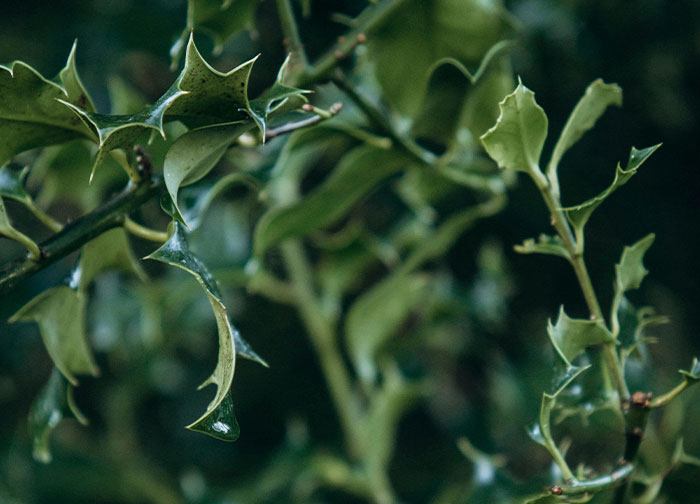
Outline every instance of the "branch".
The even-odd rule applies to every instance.
[[[7,264],[0,270],[0,293],[4,293],[12,289],[15,285],[36,272],[43,269],[78,249],[86,243],[109,229],[122,225],[127,215],[146,202],[160,193],[164,183],[162,178],[150,181],[145,181],[137,185],[129,184],[125,190],[99,208],[83,216],[68,224],[59,232],[40,244],[41,256],[38,260],[23,258]]]

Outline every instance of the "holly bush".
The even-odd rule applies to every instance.
[[[186,4],[97,2],[63,6],[13,6],[3,26],[6,50],[26,55],[0,68],[0,277],[2,326],[0,498],[3,502],[277,503],[282,502],[523,502],[686,502],[697,487],[700,412],[687,389],[700,380],[697,345],[677,334],[688,325],[674,320],[690,303],[661,286],[647,292],[645,257],[654,242],[666,242],[665,226],[649,227],[635,205],[614,206],[640,177],[659,178],[658,139],[613,135],[628,116],[605,111],[622,106],[622,87],[595,77],[556,71],[547,80],[569,102],[565,113],[543,83],[549,118],[525,83],[540,84],[549,61],[587,60],[565,43],[579,43],[619,12],[570,3],[463,0],[385,0],[320,3],[307,0],[189,0]],[[34,39],[22,20],[65,21],[64,26]],[[634,56],[655,71],[651,44]],[[62,50],[65,63],[54,78],[49,70]]]

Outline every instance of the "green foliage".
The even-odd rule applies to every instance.
[[[558,168],[563,158],[623,95],[619,86],[595,80],[572,110],[546,164],[542,161],[550,120],[521,80],[515,88],[510,62],[521,42],[508,40],[520,28],[499,0],[380,0],[339,7],[305,1],[189,0],[184,27],[169,53],[176,76],[159,71],[164,54],[127,77],[110,66],[83,74],[108,88],[111,109],[100,91],[90,97],[77,72],[75,43],[63,69],[51,80],[21,61],[0,67],[0,234],[21,246],[1,248],[0,287],[10,323],[35,322],[48,358],[27,349],[2,355],[28,379],[0,378],[0,405],[24,381],[34,399],[6,409],[30,422],[9,444],[1,437],[0,470],[29,456],[50,465],[35,474],[0,481],[0,500],[42,502],[53,493],[74,502],[345,502],[350,499],[383,504],[402,502],[653,502],[670,472],[699,461],[684,450],[679,419],[693,412],[681,392],[700,381],[697,358],[672,390],[655,397],[645,393],[657,379],[649,360],[650,327],[669,320],[631,302],[648,273],[644,261],[654,233],[625,248],[615,269],[609,315],[605,317],[598,298],[600,279],[588,273],[583,231],[596,208],[634,176],[660,145],[631,151],[626,167],[617,166],[612,184],[596,196],[574,206],[562,207]],[[553,353],[543,352],[545,303],[533,296],[520,316],[509,304],[517,278],[500,243],[500,232],[522,226],[529,219],[507,214],[508,224],[489,220],[503,210],[517,172],[528,174],[540,192],[554,229],[514,247],[518,253],[556,255],[571,265],[588,311],[568,302],[546,327]],[[205,408],[187,391],[200,374],[217,390]],[[17,324],[5,331],[17,346],[31,345],[33,327]],[[214,41],[217,71],[193,42],[202,33]],[[179,429],[178,419],[197,418],[185,428],[236,444],[226,446]],[[96,424],[80,430],[61,422],[70,417]],[[245,368],[238,356],[255,361],[271,371]],[[529,444],[522,428],[535,419],[529,438],[547,450]],[[540,286],[523,280],[519,287],[526,294]],[[341,38],[330,19],[349,25]],[[648,415],[663,406],[660,424]]]

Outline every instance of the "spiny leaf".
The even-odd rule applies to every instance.
[[[501,168],[522,171],[539,180],[544,179],[539,167],[539,161],[541,153],[547,134],[548,121],[544,112],[535,101],[534,94],[520,82],[513,93],[509,95],[499,104],[500,110],[500,115],[495,125],[480,137],[487,152],[497,163]]]
[[[65,416],[73,416],[83,425],[87,425],[87,420],[77,408],[72,398],[73,388],[60,373],[57,368],[54,368],[49,379],[37,396],[32,404],[28,418],[29,430],[33,445],[33,456],[38,462],[49,463],[52,458],[50,447],[50,434]]]
[[[616,293],[620,293],[639,288],[644,278],[648,273],[643,264],[643,257],[654,241],[655,237],[653,233],[648,235],[631,246],[626,246],[623,251],[620,261],[616,266],[616,278],[615,287]]]
[[[84,292],[65,286],[59,286],[45,291],[34,298],[10,318],[11,323],[19,321],[32,321],[37,323],[45,346],[55,365],[74,386],[78,383],[75,374],[89,374],[97,377],[98,369],[88,345],[85,330],[85,310],[87,301]]]
[[[524,254],[538,253],[554,255],[569,259],[570,255],[564,246],[561,240],[558,236],[550,236],[545,234],[541,234],[536,241],[532,238],[525,240],[522,245],[517,245],[513,248],[518,252]]]
[[[307,101],[303,94],[311,92],[291,87],[284,84],[285,77],[290,59],[289,55],[285,60],[279,71],[276,79],[272,87],[261,96],[251,101],[249,110],[252,117],[261,132],[261,136],[263,143],[265,140],[268,116],[276,111],[281,109],[290,98],[295,97],[303,103]]]
[[[129,115],[108,115],[94,113],[64,102],[68,106],[85,122],[99,140],[99,149],[95,163],[96,167],[111,149],[128,149],[142,136],[148,132],[156,131],[165,139],[164,123],[167,114],[169,120],[181,120],[187,127],[194,128],[209,125],[242,121],[249,117],[249,104],[247,96],[247,83],[255,58],[244,63],[226,73],[219,72],[210,66],[201,56],[195,45],[191,36],[187,48],[185,66],[173,85],[150,107],[138,113]]]
[[[47,79],[26,63],[16,61],[8,67],[0,65],[0,141],[0,166],[17,154],[33,148],[64,142],[81,137],[92,138],[92,131],[59,102],[59,99],[80,107],[91,107],[92,103],[77,77],[74,62],[75,44],[65,67],[54,81]]]
[[[188,132],[179,137],[173,144],[166,155],[164,166],[164,177],[167,189],[174,206],[174,214],[181,223],[188,224],[184,221],[177,202],[177,197],[180,187],[193,183],[205,176],[220,160],[234,140],[250,128],[250,123],[237,122],[228,124],[200,128]]]
[[[661,144],[660,144],[640,150],[632,147],[626,169],[622,169],[619,162],[616,169],[615,177],[611,185],[598,195],[590,199],[585,202],[575,206],[563,208],[567,217],[579,234],[595,209],[609,196],[617,189],[626,183],[637,171],[637,170]]]
[[[0,168],[0,196],[8,197],[20,202],[27,203],[31,202],[31,198],[24,188],[24,184],[29,168],[17,163],[10,163]]]
[[[568,366],[575,358],[584,351],[586,347],[598,344],[613,342],[613,337],[607,329],[602,321],[598,320],[577,319],[573,319],[567,316],[562,306],[558,318],[554,326],[549,320],[548,327],[548,333],[551,341],[556,350]]]
[[[610,105],[622,106],[622,90],[615,84],[606,84],[599,78],[588,86],[583,97],[579,101],[569,117],[555,146],[550,161],[548,171],[551,179],[551,173],[556,173],[556,169],[565,152],[579,140],[587,131],[591,129]]]
[[[366,382],[371,383],[376,375],[376,353],[397,331],[400,325],[413,310],[424,300],[429,278],[426,274],[413,274],[409,275],[391,275],[360,297],[349,309],[345,325],[345,338],[348,349],[360,378]]]
[[[259,221],[254,234],[254,255],[259,257],[270,247],[288,238],[299,236],[331,224],[344,216],[356,202],[383,180],[402,169],[407,161],[393,151],[389,151],[366,145],[358,147],[346,155],[327,180],[301,201],[286,206],[273,208],[265,214]]]
[[[200,385],[200,389],[210,384],[215,384],[217,388],[216,394],[201,417],[186,428],[203,432],[221,439],[225,436],[236,438],[238,429],[230,399],[230,390],[233,379],[237,352],[264,365],[264,361],[243,341],[240,335],[230,322],[217,285],[210,273],[201,261],[189,251],[184,231],[180,223],[174,222],[172,235],[166,243],[147,257],[182,269],[194,276],[207,295],[216,319],[219,338],[219,352],[217,364],[211,376]]]
[[[257,0],[188,0],[187,19],[187,25],[170,50],[171,62],[171,69],[175,70],[178,65],[187,41],[193,30],[202,31],[211,36],[215,43],[214,52],[219,54],[225,41],[238,31],[248,28],[252,28],[254,11],[258,3]]]

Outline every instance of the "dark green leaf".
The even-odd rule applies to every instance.
[[[626,183],[637,171],[637,170],[646,160],[661,144],[659,144],[645,149],[639,150],[632,148],[627,166],[624,170],[618,163],[616,170],[615,177],[611,185],[598,195],[581,204],[575,206],[563,208],[568,219],[574,227],[580,233],[595,209],[609,196],[617,189]]]
[[[45,463],[51,462],[52,456],[50,448],[50,434],[65,416],[73,416],[82,424],[87,424],[87,420],[77,408],[72,398],[72,387],[55,367],[48,381],[39,393],[32,404],[28,418],[29,430],[33,445],[33,455],[36,460]]]
[[[567,316],[562,306],[555,326],[549,320],[548,329],[548,334],[553,345],[561,357],[568,365],[589,346],[605,343],[610,343],[614,341],[613,337],[602,321],[597,320],[577,319],[573,319]]]
[[[238,439],[240,432],[240,428],[235,416],[233,402],[229,392],[210,414],[209,413],[187,427],[188,429],[206,434],[218,439],[232,442]]]
[[[610,105],[622,106],[622,90],[615,84],[606,84],[599,78],[588,86],[583,97],[578,102],[568,119],[553,150],[549,165],[549,174],[556,173],[556,168],[566,151],[577,142],[588,130],[592,129],[596,122]]]
[[[24,183],[28,171],[28,167],[15,163],[10,163],[0,168],[0,196],[7,197],[25,203],[31,202],[31,198],[24,188]]]
[[[84,292],[65,286],[60,286],[45,291],[33,299],[10,318],[10,322],[25,321],[32,321],[37,323],[45,346],[55,365],[72,384],[78,384],[75,374],[89,374],[94,376],[98,375],[98,369],[88,345],[85,330],[85,310],[87,301]]]
[[[383,180],[404,168],[407,162],[402,156],[393,151],[384,150],[371,146],[360,146],[345,156],[341,162],[323,184],[302,200],[289,205],[271,209],[259,221],[254,234],[254,255],[260,257],[268,248],[288,238],[303,235],[331,224],[344,216],[360,198],[364,196]]]
[[[27,64],[17,61],[7,67],[0,65],[0,139],[0,165],[4,164],[16,154],[37,147],[60,143],[76,138],[85,137],[92,138],[92,132],[58,100],[63,100],[75,106],[91,108],[91,102],[86,93],[82,92],[74,65],[74,46],[66,66],[57,79],[61,84],[48,80]]]
[[[522,245],[517,245],[513,248],[518,252],[524,254],[537,253],[554,255],[562,257],[568,260],[570,256],[563,244],[561,240],[558,236],[550,236],[545,234],[541,234],[536,241],[532,238],[525,240]]]
[[[535,101],[534,94],[520,82],[512,94],[508,95],[499,105],[500,109],[500,115],[495,125],[480,137],[487,152],[497,163],[501,168],[526,172],[539,183],[547,183],[539,167],[539,162],[541,153],[547,134],[548,121],[544,112]]]

